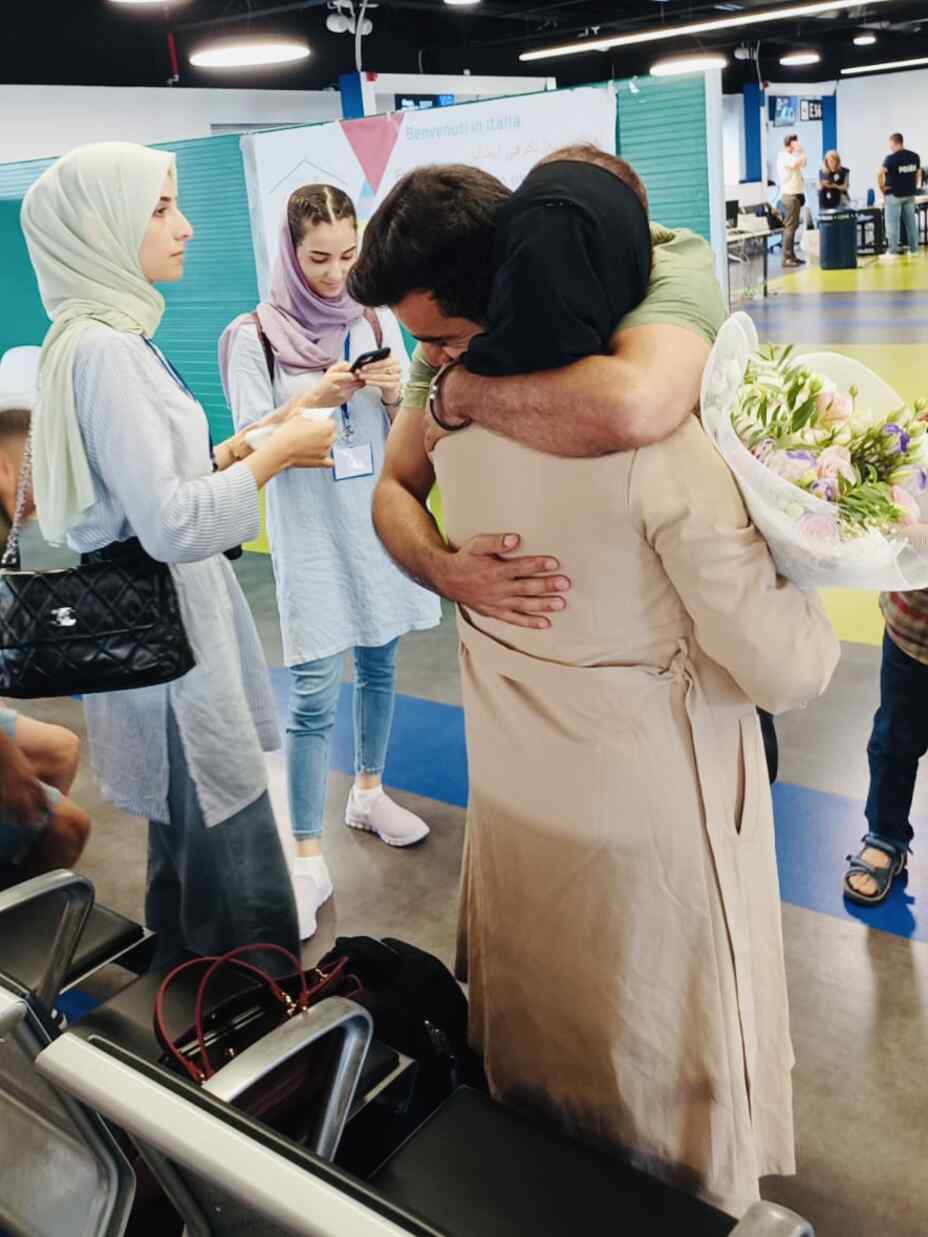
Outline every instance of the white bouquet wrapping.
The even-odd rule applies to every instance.
[[[900,529],[928,518],[928,425],[923,404],[911,407],[871,369],[840,354],[822,352],[793,357],[791,348],[761,347],[753,322],[746,314],[736,313],[723,324],[706,368],[701,393],[702,424],[735,476],[754,524],[767,541],[779,573],[804,589],[836,587],[897,592],[928,587],[928,554],[912,546]]]

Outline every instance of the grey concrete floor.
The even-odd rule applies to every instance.
[[[765,1181],[764,1193],[814,1220],[818,1237],[924,1237],[928,1232],[928,1175],[922,1166],[928,1146],[928,946],[870,930],[866,926],[786,905],[783,914],[796,1055],[795,1098],[800,1170],[795,1178]],[[338,934],[400,935],[451,961],[464,815],[459,808],[409,795],[397,796],[431,823],[432,835],[424,845],[411,851],[390,850],[371,837],[348,830],[340,823],[350,779],[332,774],[324,844],[337,892],[320,917],[320,933],[308,947],[307,958],[319,957]],[[804,711],[780,720],[783,781],[863,799],[867,783],[865,749],[877,696],[878,649],[848,646],[828,695]],[[105,805],[84,768],[73,793],[94,817],[94,833],[80,867],[95,883],[100,901],[141,918],[145,859],[145,826]],[[447,611],[441,628],[405,639],[399,658],[399,690],[452,705],[460,702],[453,624]],[[269,559],[248,555],[237,565],[272,664],[280,664],[280,644]],[[26,710],[41,719],[61,721],[83,735],[82,710],[74,701],[36,702]],[[283,803],[280,760],[271,773],[276,804]],[[915,813],[928,811],[928,787],[921,781]]]

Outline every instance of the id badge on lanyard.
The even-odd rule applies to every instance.
[[[374,472],[372,443],[355,441],[355,432],[348,403],[343,403],[340,410],[342,425],[341,432],[332,452],[334,463],[333,473],[335,482],[372,476]],[[350,360],[350,336],[346,336],[344,351],[345,360]]]

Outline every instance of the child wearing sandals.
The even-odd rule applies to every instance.
[[[869,828],[862,840],[865,846],[854,856],[848,855],[849,866],[844,878],[844,896],[858,904],[873,905],[885,901],[895,880],[906,868],[910,842],[914,835],[909,819],[920,758],[928,751],[928,713],[924,705],[928,688],[928,589],[901,593],[882,594],[881,607],[886,625],[882,653],[880,706],[875,716],[868,752],[871,779],[865,813]]]

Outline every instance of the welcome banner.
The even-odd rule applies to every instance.
[[[615,151],[616,97],[610,85],[490,100],[433,110],[409,111],[250,135],[242,139],[259,285],[262,297],[267,295],[284,208],[291,193],[303,184],[330,183],[344,190],[355,202],[362,225],[398,180],[414,168],[435,163],[464,163],[483,168],[514,189],[540,158],[562,145],[588,140],[610,151]]]

